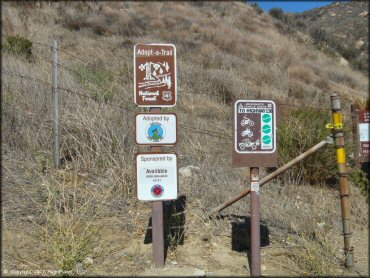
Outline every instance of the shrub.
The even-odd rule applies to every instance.
[[[354,184],[356,186],[360,188],[361,190],[361,192],[366,198],[367,203],[370,203],[370,177],[368,171],[366,173],[360,169],[354,169],[350,174],[350,179]]]
[[[316,28],[311,28],[309,32],[314,42],[317,46],[321,47],[325,46],[328,42],[329,36],[327,32],[322,28],[318,27],[314,27]]]
[[[52,179],[43,178],[43,185],[46,193],[43,197],[42,210],[42,217],[46,225],[42,226],[43,230],[41,237],[45,245],[48,256],[55,265],[61,270],[64,277],[69,273],[75,274],[79,272],[78,265],[82,265],[87,257],[93,253],[94,248],[98,247],[100,238],[101,224],[97,224],[95,211],[105,199],[105,197],[96,196],[91,193],[93,195],[83,195],[81,190],[84,179],[80,180],[77,172],[68,174],[68,172],[60,171],[57,176],[49,177]]]
[[[330,135],[330,130],[325,128],[325,124],[331,122],[329,111],[325,111],[313,108],[301,109],[289,112],[281,122],[278,130],[279,160],[279,167],[287,163],[291,160],[323,140]],[[300,183],[317,184],[331,181],[336,175],[336,161],[334,149],[329,146],[322,149],[302,161],[296,166],[285,172],[282,176],[283,183]]]
[[[28,39],[18,35],[14,36],[8,36],[5,43],[4,48],[7,51],[12,54],[16,56],[20,56],[24,57],[28,59],[31,57],[32,53],[32,42]]]
[[[350,61],[352,66],[356,69],[363,72],[363,73],[367,74],[369,69],[368,68],[368,60],[361,57],[356,57],[356,58],[351,61]]]
[[[270,9],[269,13],[271,16],[276,18],[280,20],[283,20],[284,13],[282,9],[280,8],[274,8]]]
[[[296,22],[296,26],[302,28],[306,28],[307,27],[305,22],[301,20],[299,20]]]
[[[261,9],[258,4],[259,3],[253,3],[250,5],[254,8],[258,15],[262,14],[263,13],[263,9]]]
[[[326,47],[322,49],[322,52],[326,55],[331,58],[336,58],[337,55],[333,48],[329,47]]]
[[[78,66],[75,74],[79,82],[85,86],[87,90],[91,92],[93,99],[97,101],[102,100],[106,102],[110,101],[113,97],[114,91],[111,85],[113,82],[113,74],[99,67],[91,68],[83,66]]]
[[[314,79],[312,71],[309,67],[302,65],[293,65],[288,68],[288,73],[292,78],[301,80],[302,81],[307,84],[308,84],[312,83]]]
[[[287,237],[287,243],[291,245],[298,248],[289,248],[288,257],[292,259],[299,267],[302,276],[324,276],[328,274],[337,274],[333,267],[333,263],[335,263],[336,253],[335,247],[330,243],[327,236],[325,236],[321,239],[319,239],[314,236],[308,235],[304,233],[296,233],[295,237]]]
[[[350,61],[358,57],[360,53],[360,52],[356,47],[352,46],[348,47],[341,47],[339,50],[339,51],[343,57],[349,61]]]

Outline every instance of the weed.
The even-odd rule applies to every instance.
[[[28,39],[24,37],[17,35],[15,36],[8,36],[4,45],[4,49],[10,53],[16,56],[26,57],[24,58],[30,59],[32,54],[32,42]]]
[[[335,256],[335,250],[331,244],[328,241],[326,237],[320,240],[314,236],[303,233],[297,233],[297,237],[288,237],[287,243],[299,248],[290,249],[288,255],[300,268],[302,275],[317,276],[321,276],[333,274],[334,269],[332,264],[337,260]]]
[[[334,49],[328,46],[326,48],[325,46],[322,50],[324,54],[331,58],[336,58],[337,56],[337,55]]]
[[[114,91],[111,85],[113,81],[113,74],[99,67],[91,68],[84,66],[79,65],[75,73],[75,74],[79,82],[85,86],[87,90],[89,90],[94,100],[99,101],[103,100],[105,103],[113,99]]]
[[[259,7],[261,6],[258,5],[258,3],[251,3],[251,5],[255,10],[258,15],[262,14],[263,13],[264,13],[263,9]]]
[[[356,186],[360,188],[361,189],[361,193],[366,197],[366,200],[369,204],[370,202],[370,180],[369,173],[366,173],[360,169],[354,169],[350,174],[350,179],[354,184]]]
[[[43,227],[46,246],[47,250],[57,267],[65,273],[75,271],[78,264],[83,262],[96,246],[100,236],[99,229],[94,220],[94,211],[96,208],[96,198],[83,198],[79,193],[79,187],[82,186],[76,172],[68,177],[67,173],[62,171],[53,180],[53,184],[45,180],[44,184],[48,193],[44,207],[43,213],[46,223]]]
[[[313,80],[313,76],[312,72],[308,67],[301,65],[293,65],[288,68],[288,72],[290,76],[295,78],[301,80],[307,84],[310,84]]]
[[[315,44],[320,47],[327,45],[329,37],[327,31],[322,28],[318,27],[314,27],[316,28],[311,28],[309,32]]]
[[[272,8],[271,10],[270,8],[269,14],[274,17],[280,20],[282,20],[284,15],[284,13],[282,9],[280,8]]]
[[[279,156],[280,164],[284,164],[288,162],[321,141],[330,135],[330,131],[325,128],[325,124],[330,122],[330,113],[317,109],[311,108],[309,109],[299,109],[291,112],[280,122],[278,138],[279,150]],[[292,168],[282,175],[283,182],[304,183],[315,184],[327,181],[332,177],[336,175],[336,163],[334,150],[330,147],[326,147],[302,161],[299,165]]]

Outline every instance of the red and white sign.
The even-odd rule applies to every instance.
[[[141,107],[172,107],[176,105],[177,97],[177,83],[176,60],[176,49],[174,45],[170,44],[137,44],[134,48],[134,96],[136,104]]]
[[[177,199],[178,191],[178,186],[177,155],[174,153],[142,153],[137,155],[136,160],[137,193],[138,200],[145,201],[160,201]]]

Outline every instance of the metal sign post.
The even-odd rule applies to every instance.
[[[261,276],[260,253],[260,207],[259,188],[260,184],[259,177],[259,166],[272,167],[277,166],[277,144],[276,131],[277,127],[276,122],[276,106],[274,102],[269,100],[239,100],[234,103],[234,111],[233,124],[234,128],[233,137],[234,144],[232,160],[233,167],[250,167],[251,217],[251,277]]]
[[[164,253],[163,200],[170,200],[177,199],[178,192],[177,173],[177,158],[176,154],[168,153],[162,153],[162,145],[174,145],[177,141],[177,118],[175,113],[161,113],[161,107],[172,107],[176,105],[177,99],[176,49],[174,45],[170,44],[137,44],[134,48],[134,95],[135,103],[140,107],[150,107],[150,113],[137,113],[135,117],[135,138],[138,145],[149,145],[151,153],[145,154],[138,154],[136,163],[137,167],[137,195],[139,200],[148,201],[152,201],[152,227],[153,259],[155,267],[164,267]]]
[[[260,209],[259,186],[259,167],[250,167],[250,190],[251,218],[251,255],[252,259],[251,276],[253,277],[257,277],[261,276],[260,253]]]
[[[164,267],[165,262],[164,255],[164,233],[163,228],[164,230],[163,215],[163,201],[152,201],[152,239],[153,255],[153,259],[154,267]],[[150,149],[151,152],[161,152],[163,147],[159,146],[151,146]],[[153,112],[159,112],[162,110],[159,108],[151,108],[150,111]]]
[[[56,169],[59,168],[59,142],[58,131],[59,127],[58,124],[59,120],[58,109],[58,91],[57,70],[57,40],[53,40],[53,45],[51,49],[52,67],[52,80],[53,102],[53,127],[54,149],[54,166]]]

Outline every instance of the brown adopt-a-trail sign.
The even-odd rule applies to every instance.
[[[277,142],[276,131],[277,127],[276,122],[276,106],[274,102],[269,100],[237,100],[234,105],[234,111],[233,124],[234,128],[233,137],[234,145],[232,159],[233,166],[238,167],[272,167],[277,166]]]
[[[176,105],[177,97],[177,84],[176,61],[176,49],[174,45],[170,44],[137,44],[134,48],[134,95],[136,104],[141,107],[171,107]]]

